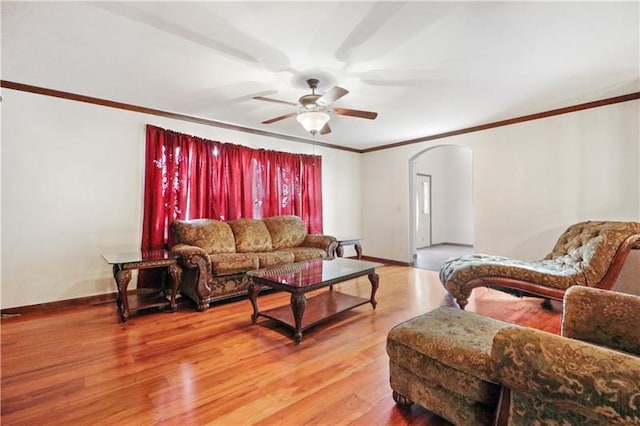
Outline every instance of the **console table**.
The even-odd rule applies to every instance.
[[[120,320],[125,323],[129,316],[129,312],[153,307],[169,307],[173,313],[177,307],[176,299],[182,270],[177,262],[177,256],[166,250],[147,251],[101,255],[105,261],[113,266],[113,273],[117,288],[117,303]],[[132,270],[150,269],[151,268],[166,268],[171,279],[170,294],[168,294],[164,282],[161,289],[138,289],[130,295],[128,291],[128,286],[130,282]]]
[[[344,246],[354,245],[355,250],[357,255],[357,259],[361,259],[362,253],[361,238],[353,237],[337,237],[338,245],[335,252],[338,257],[343,257],[344,251]]]

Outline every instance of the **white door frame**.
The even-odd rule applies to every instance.
[[[417,254],[416,253],[416,246],[414,225],[416,220],[415,213],[415,180],[414,178],[416,174],[415,165],[415,160],[417,159],[431,150],[443,147],[452,146],[469,149],[471,149],[462,145],[452,144],[440,144],[425,149],[417,153],[408,159],[409,198],[409,226],[407,227],[409,247],[408,248],[408,262],[414,266]]]
[[[430,174],[420,173],[416,173],[415,176],[417,177],[428,178],[429,190],[429,221],[428,225],[429,229],[429,237],[428,246],[432,246],[432,211],[433,213],[432,204],[432,177]],[[416,235],[416,231],[415,226],[419,221],[419,220],[416,216],[414,224],[414,235]],[[415,188],[415,192],[414,195],[419,193],[422,188]],[[419,206],[414,206],[417,211]],[[415,204],[415,198],[414,201]]]

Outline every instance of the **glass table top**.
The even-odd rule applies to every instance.
[[[314,286],[328,282],[341,281],[352,277],[362,276],[368,272],[372,272],[377,267],[384,266],[380,263],[342,258],[336,258],[332,260],[314,260],[303,262],[251,271],[246,274],[252,277],[256,277],[262,280],[292,287],[303,287]]]
[[[136,251],[121,253],[112,253],[102,254],[102,256],[107,263],[112,264],[118,264],[138,262],[149,260],[162,260],[175,258],[179,257],[169,251],[160,249],[161,250],[140,251],[134,252]]]

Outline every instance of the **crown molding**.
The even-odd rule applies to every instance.
[[[9,89],[81,102],[129,111],[157,116],[211,126],[236,131],[274,138],[282,140],[286,140],[334,149],[360,153],[361,150],[288,135],[251,128],[227,123],[204,118],[156,109],[109,100],[41,87],[10,81],[0,80],[0,87]]]
[[[640,99],[640,91],[624,95],[594,101],[498,121],[446,132],[397,142],[365,149],[356,149],[333,144],[246,127],[194,116],[150,108],[109,100],[15,82],[0,80],[0,87],[4,88],[60,98],[146,114],[195,123],[236,131],[273,138],[286,140],[334,149],[357,153],[366,153],[395,148],[453,136],[476,132],[564,114]]]
[[[364,153],[394,148],[458,135],[486,130],[520,123],[574,112],[609,105],[640,99],[640,91],[628,94],[604,99],[575,105],[546,111],[480,125],[433,135],[426,136],[362,150],[359,152]]]

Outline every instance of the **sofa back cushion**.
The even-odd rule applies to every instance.
[[[272,251],[272,241],[271,236],[266,226],[261,220],[253,219],[235,219],[227,222],[231,228],[235,239],[235,248],[238,253],[261,252],[267,252]]]
[[[287,216],[276,216],[263,219],[263,221],[267,228],[271,236],[272,244],[274,250],[285,248],[296,247],[302,244],[307,234],[306,226],[302,220],[296,216],[289,215]]]
[[[219,253],[232,253],[236,251],[236,247],[233,233],[230,226],[224,222],[212,219],[195,219],[191,220],[177,220],[172,223],[171,227],[175,242],[196,246],[201,248],[210,254]]]

